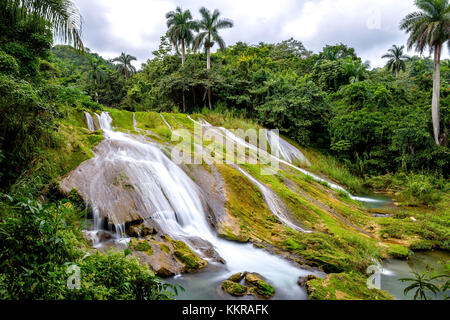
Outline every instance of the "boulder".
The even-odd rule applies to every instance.
[[[222,282],[222,289],[229,294],[233,296],[244,296],[246,295],[248,291],[248,287],[245,286],[235,282],[228,280],[226,280]]]
[[[252,287],[252,290],[255,294],[264,298],[270,298],[275,295],[275,290],[273,286],[264,281],[260,275],[253,273],[245,273],[245,283]]]
[[[319,279],[319,278],[313,275],[308,275],[305,277],[299,277],[298,282],[299,285],[303,287],[306,287],[306,283],[311,280],[315,279]]]

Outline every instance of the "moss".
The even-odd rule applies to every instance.
[[[388,249],[387,252],[388,255],[394,258],[403,259],[404,259],[408,258],[411,254],[410,250],[406,247],[402,246],[403,245],[390,244]]]
[[[245,280],[247,284],[252,286],[254,291],[259,295],[265,298],[269,298],[273,296],[275,293],[275,289],[270,285],[261,279],[258,275],[249,273],[248,272],[245,276]]]
[[[229,280],[233,282],[240,283],[241,279],[242,281],[243,275],[242,273],[237,273],[233,275],[227,280]]]
[[[222,288],[223,290],[231,295],[236,296],[244,296],[247,294],[248,288],[235,282],[229,280],[225,280],[227,281],[222,282]]]
[[[338,274],[330,274],[324,279],[315,278],[306,283],[306,287],[310,300],[393,300],[393,298],[386,292],[376,289],[369,289],[367,286],[367,278],[357,273],[342,273]]]
[[[161,250],[167,253],[170,253],[171,251],[170,247],[167,245],[162,243],[158,243],[160,247]]]
[[[150,255],[153,255],[153,249],[150,245],[147,240],[143,240],[137,241],[139,240],[134,240],[132,243],[132,248],[137,251],[144,252]]]
[[[173,245],[174,249],[174,254],[177,259],[184,264],[188,272],[194,272],[207,266],[207,262],[196,255],[184,242],[180,241],[173,240],[166,236],[169,242]]]

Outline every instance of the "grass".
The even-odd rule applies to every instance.
[[[313,279],[307,282],[307,291],[311,300],[393,300],[393,298],[386,292],[376,289],[369,289],[367,285],[367,278],[361,274],[355,273],[342,273],[338,274],[330,274],[324,279]]]

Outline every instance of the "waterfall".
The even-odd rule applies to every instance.
[[[91,131],[95,131],[95,125],[93,117],[88,112],[84,111],[85,116],[86,118],[86,122],[89,130]]]
[[[80,186],[81,194],[85,194],[98,215],[107,213],[110,221],[116,225],[116,229],[120,229],[120,225],[123,221],[119,219],[124,210],[117,210],[112,214],[115,207],[135,206],[140,218],[153,218],[164,232],[177,239],[187,239],[195,237],[209,241],[214,247],[217,252],[226,262],[226,273],[220,275],[222,280],[234,273],[246,271],[257,272],[273,282],[277,290],[292,299],[306,298],[304,292],[297,284],[298,277],[314,273],[304,270],[277,256],[270,254],[263,250],[254,248],[252,244],[241,244],[220,239],[209,225],[206,217],[207,213],[203,205],[201,190],[186,173],[173,162],[158,148],[151,144],[137,140],[131,135],[113,131],[111,125],[112,120],[108,113],[97,115],[100,126],[104,133],[105,140],[96,150],[96,156],[82,165],[75,173],[84,184]],[[132,182],[134,190],[137,195],[129,205],[115,198],[114,192],[110,185],[105,185],[105,178],[110,170],[120,168],[128,180]]]
[[[169,129],[171,131],[173,131],[172,128],[166,120],[162,113],[160,113],[160,116],[166,125]]]
[[[223,137],[230,139],[235,142],[245,147],[258,153],[259,157],[263,156],[274,160],[278,162],[294,169],[310,177],[314,180],[320,182],[328,184],[330,188],[339,191],[341,191],[349,195],[350,198],[357,201],[371,203],[375,203],[382,202],[381,200],[364,197],[354,196],[348,191],[344,188],[337,184],[325,179],[321,178],[314,174],[302,168],[298,167],[289,161],[280,158],[268,153],[268,152],[257,147],[247,142],[241,138],[237,136],[229,130],[221,127],[215,127],[210,124],[206,121],[202,119],[201,123],[195,120],[188,116],[189,119],[195,123],[204,127],[207,127],[218,132],[222,132]],[[288,155],[293,153],[292,149],[298,149],[294,146],[285,141],[279,144],[281,153],[281,149]],[[305,157],[306,161],[310,161]],[[268,139],[269,141],[272,139]]]
[[[307,233],[311,233],[311,231],[308,231],[298,226],[291,222],[288,216],[286,215],[287,209],[282,201],[273,191],[263,184],[256,179],[246,171],[239,166],[235,166],[235,168],[250,180],[261,192],[266,203],[271,211],[275,216],[279,218],[282,223],[291,228],[300,232]]]
[[[274,149],[278,149],[275,152],[280,154],[281,158],[289,162],[290,163],[294,163],[296,160],[301,162],[303,164],[310,166],[311,164],[309,161],[300,150],[272,131],[267,129],[266,133],[266,137],[272,150],[274,154]],[[275,140],[279,143],[274,143]]]

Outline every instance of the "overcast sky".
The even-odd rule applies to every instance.
[[[412,0],[226,0],[211,0],[205,1],[191,0],[73,0],[83,15],[83,38],[86,45],[92,50],[107,58],[118,56],[122,51],[136,56],[140,60],[136,63],[137,67],[153,55],[150,53],[158,48],[160,37],[167,31],[165,13],[174,10],[179,4],[184,10],[190,9],[195,19],[200,18],[199,10],[202,5],[212,10],[219,9],[223,17],[234,20],[234,28],[220,31],[228,46],[240,41],[255,45],[260,42],[275,43],[292,37],[303,42],[307,49],[318,53],[326,44],[342,43],[354,47],[363,60],[369,60],[372,67],[384,66],[381,57],[392,44],[406,44],[407,36],[398,26],[401,20],[409,13],[416,10]],[[448,52],[446,48],[443,53],[443,58],[448,58]]]

